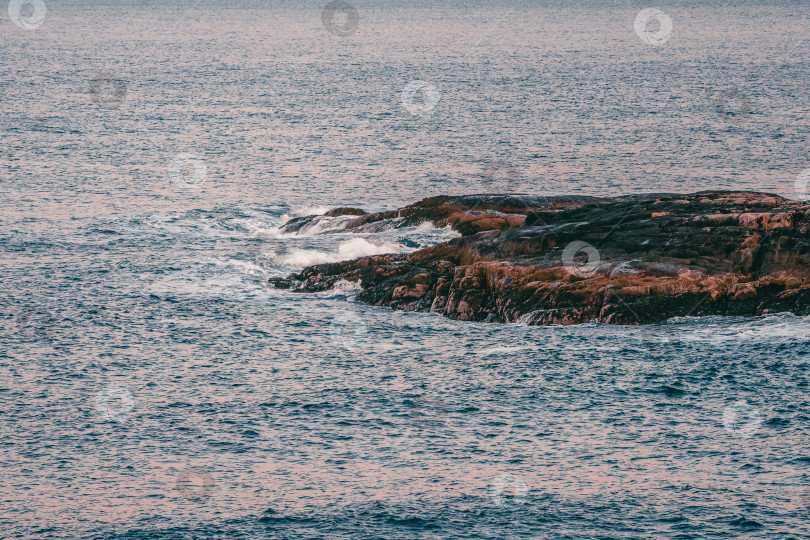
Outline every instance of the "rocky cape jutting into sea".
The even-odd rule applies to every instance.
[[[273,286],[300,292],[330,290],[340,279],[360,283],[359,301],[410,311],[432,311],[457,320],[554,324],[573,324],[591,321],[618,324],[656,323],[677,316],[724,315],[750,316],[774,312],[810,313],[810,205],[765,193],[708,191],[692,194],[658,194],[604,198],[577,196],[554,197],[489,195],[432,197],[396,211],[369,214],[359,209],[339,208],[322,215],[297,218],[284,225],[284,232],[291,233],[318,225],[360,232],[415,225],[425,221],[455,228],[463,236],[413,253],[370,256],[351,261],[312,266],[286,278],[270,279]]]

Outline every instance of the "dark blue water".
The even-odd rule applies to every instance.
[[[534,327],[449,321],[434,314],[401,313],[356,303],[352,284],[324,294],[294,294],[265,287],[266,280],[312,264],[376,253],[412,251],[456,236],[428,225],[360,234],[328,233],[332,221],[294,236],[278,233],[287,218],[345,205],[392,209],[432,194],[495,191],[596,194],[745,188],[796,196],[795,177],[807,167],[807,6],[671,6],[672,35],[658,48],[639,39],[632,24],[642,5],[393,7],[356,2],[361,19],[353,35],[340,37],[323,29],[320,4],[243,9],[50,6],[37,29],[23,29],[4,16],[0,111],[0,234],[3,330],[0,334],[0,538],[732,538],[798,538],[810,535],[808,399],[810,319],[778,314],[757,318],[685,318],[654,326]],[[414,80],[433,86],[441,99],[431,108],[431,89],[405,108],[401,92]],[[729,88],[745,95],[734,115],[715,99]]]

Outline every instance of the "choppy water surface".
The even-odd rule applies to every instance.
[[[363,18],[355,34],[342,39],[323,30],[319,5],[246,9],[49,6],[46,20],[36,31],[23,31],[5,18],[0,110],[3,327],[0,337],[0,502],[0,536],[15,538],[476,538],[805,537],[809,534],[808,365],[810,319],[787,316],[679,319],[657,326],[615,327],[596,324],[550,328],[455,322],[430,314],[403,313],[357,304],[351,284],[329,293],[301,295],[266,288],[266,279],[312,264],[376,253],[412,251],[456,236],[428,225],[363,234],[280,234],[278,227],[291,217],[345,205],[392,209],[430,194],[493,191],[602,194],[744,187],[795,196],[794,178],[807,164],[807,6],[672,7],[672,38],[664,47],[647,47],[632,31],[639,6],[394,8],[356,3]],[[442,94],[438,107],[425,119],[402,110],[400,91],[413,79],[431,81]],[[101,108],[87,95],[91,78],[106,71],[127,82],[120,108]],[[713,99],[720,88],[742,88],[753,105],[743,124],[717,117]],[[180,153],[193,153],[207,165],[204,183],[184,186],[170,180],[170,162]]]

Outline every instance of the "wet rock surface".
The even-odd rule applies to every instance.
[[[457,320],[549,324],[574,324],[591,321],[618,324],[656,323],[677,316],[724,315],[750,316],[777,312],[810,315],[810,205],[768,194],[749,192],[702,192],[693,194],[657,194],[611,198],[575,197],[494,196],[433,197],[396,211],[368,214],[341,208],[339,229],[365,231],[413,225],[428,221],[438,226],[451,226],[463,235],[459,238],[408,254],[382,255],[309,267],[292,276],[270,279],[272,285],[301,293],[329,290],[341,279],[361,284],[360,301],[407,311],[432,311]],[[286,232],[293,233],[324,217],[311,215],[285,224]]]

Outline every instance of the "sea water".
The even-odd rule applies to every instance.
[[[341,217],[291,235],[279,229],[287,220],[341,206],[393,210],[431,195],[487,192],[602,195],[743,188],[803,198],[797,178],[808,165],[808,4],[675,2],[661,7],[672,23],[639,35],[633,25],[644,5],[629,2],[355,3],[330,15],[322,3],[46,3],[43,20],[36,5],[0,23],[0,197],[3,330],[0,334],[0,536],[11,538],[485,538],[806,537],[810,532],[810,479],[808,475],[808,364],[810,319],[781,314],[752,318],[678,318],[661,325],[545,327],[459,322],[426,313],[406,313],[356,303],[357,286],[347,282],[324,294],[298,294],[266,287],[267,280],[315,264],[380,253],[406,253],[454,238],[458,233],[429,224],[361,233],[335,232]]]

